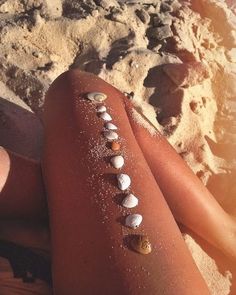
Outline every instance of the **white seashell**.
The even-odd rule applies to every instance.
[[[109,130],[107,130],[103,132],[105,138],[109,140],[110,141],[112,141],[118,139],[118,134],[116,132]]]
[[[112,117],[106,112],[102,112],[99,117],[103,119],[105,121],[111,121],[112,119]]]
[[[118,183],[118,187],[121,188],[119,189],[123,191],[125,190],[130,186],[131,182],[131,181],[130,177],[126,174],[118,174],[117,177]]]
[[[92,92],[87,94],[87,98],[92,101],[99,102],[100,102],[104,101],[107,97],[107,95],[103,93],[99,92]]]
[[[117,155],[117,156],[112,157],[110,161],[113,167],[117,169],[119,169],[123,167],[124,163],[124,159],[121,155]]]
[[[125,220],[125,225],[129,227],[134,229],[138,227],[139,227],[139,226],[141,223],[143,219],[142,215],[138,214],[130,214],[132,215],[128,215]]]
[[[133,208],[137,206],[138,204],[138,198],[132,194],[127,195],[125,198],[124,198],[122,202],[122,206],[126,208]]]
[[[107,108],[104,106],[98,106],[96,110],[97,110],[98,113],[106,112]]]
[[[118,129],[117,126],[110,122],[109,122],[105,124],[105,128],[111,130],[117,130]]]

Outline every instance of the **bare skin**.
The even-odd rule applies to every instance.
[[[155,137],[151,137],[147,131],[138,125],[132,120],[131,111],[131,105],[126,101],[126,110],[136,139],[154,176],[164,195],[176,220],[187,226],[214,245],[224,251],[227,255],[235,258],[235,222],[218,204],[213,197],[192,172],[189,168],[163,137],[159,134]],[[45,219],[47,212],[42,178],[41,177],[40,164],[18,156],[12,153],[1,150],[0,152],[1,162],[0,185],[2,189],[0,201],[1,204],[0,215],[6,218],[22,218]],[[48,236],[48,232],[38,226],[27,228],[27,223],[23,222],[7,220],[1,223],[1,236],[8,240],[18,242],[19,244],[48,250],[49,241]],[[17,177],[9,177],[9,175],[13,175],[11,169],[21,171],[15,175],[21,175],[20,181],[16,182]],[[117,90],[113,90],[113,98],[117,96]],[[118,97],[125,99],[119,92]],[[114,118],[118,113],[115,106],[116,112]],[[16,202],[21,206],[15,206]],[[26,166],[28,169],[21,169]],[[64,101],[68,104],[68,99]]]
[[[22,246],[30,247],[36,250],[45,251],[45,255],[50,249],[50,243],[48,225],[48,219],[47,206],[44,187],[43,183],[40,163],[21,156],[6,150],[4,148],[0,148],[0,237],[5,240],[17,243]]]
[[[6,218],[21,219],[44,220],[48,218],[47,211],[47,202],[46,202],[44,186],[42,177],[41,166],[39,162],[26,158],[4,149],[0,147],[0,218]]]
[[[45,184],[47,191],[51,230],[54,288],[55,295],[82,293],[80,294],[123,294],[136,295],[145,293],[150,295],[167,294],[210,294],[195,265],[171,213],[161,193],[136,141],[124,109],[122,93],[94,75],[74,70],[65,73],[58,78],[50,88],[46,96],[44,117],[45,133],[45,141],[43,159],[43,172]],[[85,93],[99,91],[106,93],[108,97],[105,103],[118,128],[119,136],[123,139],[121,152],[125,152],[126,157],[123,172],[129,174],[132,180],[132,191],[141,198],[137,209],[128,210],[120,206],[120,198],[125,196],[117,187],[116,174],[119,172],[106,162],[104,155],[109,148],[106,144],[101,133],[104,122],[96,114],[96,106],[84,98]],[[153,251],[148,255],[143,255],[133,252],[125,246],[124,240],[128,234],[143,233],[149,237],[153,245]],[[140,227],[135,230],[129,229],[124,226],[124,217],[131,212],[142,214],[144,219]],[[91,149],[101,146],[102,154],[91,154]]]
[[[152,138],[148,132],[133,121],[130,115],[131,106],[126,103],[126,109],[133,131],[138,142],[157,182],[161,188],[176,220],[184,224],[196,232],[214,245],[224,250],[228,255],[233,256],[229,244],[231,244],[234,251],[234,238],[227,240],[225,236],[230,236],[234,237],[234,222],[230,216],[225,213],[215,200],[201,183],[193,174],[184,162],[160,135]],[[47,214],[43,183],[41,176],[40,163],[29,161],[12,153],[0,150],[1,165],[0,183],[2,190],[0,201],[3,204],[1,214],[6,218],[14,216],[26,218],[44,219]],[[40,227],[29,228],[25,227],[26,223],[17,221],[17,222],[7,220],[2,226],[0,230],[2,235],[8,240],[15,241],[22,245],[34,246],[44,249],[48,249],[48,233],[45,234],[45,230],[35,230]],[[11,176],[9,179],[10,171],[14,167],[18,167],[19,175],[23,176],[17,184]],[[230,234],[222,236],[222,224],[225,224],[225,231]],[[158,150],[158,153],[150,153],[150,149],[144,148],[152,146],[154,150]],[[198,213],[205,222],[199,222]],[[113,98],[117,96],[117,90],[114,90]],[[19,207],[15,206],[16,202],[22,206]],[[28,181],[30,176],[33,181]],[[168,163],[165,159],[171,159]],[[21,170],[25,166],[29,168]],[[180,173],[172,173],[177,170]],[[23,179],[28,180],[22,183]],[[12,201],[12,197],[17,198]],[[215,218],[217,213],[218,219]],[[181,174],[181,178],[177,177]],[[173,167],[175,162],[175,169]]]
[[[207,189],[186,164],[164,137],[157,131],[156,135],[152,136],[145,128],[135,122],[132,116],[132,106],[130,101],[126,100],[126,109],[135,137],[156,180],[176,220],[192,230],[200,236],[216,247],[222,250],[229,257],[236,259],[236,225],[235,218],[226,213]]]
[[[15,277],[16,266],[22,254],[20,254],[23,248],[16,248],[19,250],[14,254],[12,249],[8,243],[12,242],[17,245],[25,247],[29,250],[29,255],[33,252],[41,256],[43,263],[50,260],[50,242],[48,224],[47,207],[41,172],[41,166],[39,162],[33,161],[1,148],[0,151],[0,229],[1,249],[6,247],[4,241],[6,241],[9,248],[7,252],[3,253],[4,258],[0,257],[0,295],[27,294],[38,294],[47,295],[52,294],[51,287],[39,277],[34,283],[25,283],[22,277]],[[24,275],[24,266],[21,265],[21,274]],[[5,257],[9,257],[9,262]],[[12,261],[12,255],[15,257]]]

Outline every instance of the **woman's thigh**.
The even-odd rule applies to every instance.
[[[151,294],[210,294],[195,265],[185,245],[180,232],[136,141],[126,114],[122,100],[122,93],[94,75],[74,70],[65,73],[58,78],[49,89],[46,97],[44,118],[45,138],[43,161],[43,175],[48,197],[52,244],[54,289],[56,294],[144,294]],[[118,127],[117,133],[120,149],[117,153],[111,149],[112,140],[117,136],[104,129],[104,119],[110,119],[107,115],[103,114],[103,119],[97,111],[98,104],[105,106],[112,118],[112,122]],[[137,236],[147,236],[152,245],[152,251],[147,255],[143,255],[130,249],[133,239]],[[123,208],[122,201],[130,193],[136,194],[139,200],[138,206],[132,209]],[[108,97],[102,104],[89,101],[86,97],[90,92],[104,92]],[[129,175],[131,179],[131,184],[125,191],[118,187],[118,176],[121,173]],[[127,217],[135,213],[141,215],[143,219],[139,227],[135,229],[129,223]],[[119,154],[123,156],[125,163],[121,169],[115,169],[110,161],[112,157]]]

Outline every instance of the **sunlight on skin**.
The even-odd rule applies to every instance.
[[[156,136],[151,136],[147,130],[135,122],[132,113],[133,106],[130,101],[125,100],[126,109],[133,131],[138,142],[157,182],[160,187],[171,210],[176,220],[192,230],[200,236],[224,252],[229,257],[236,259],[236,223],[234,218],[224,211],[212,195],[186,164],[164,137],[157,131]]]
[[[10,158],[8,154],[4,148],[2,147],[0,147],[0,194],[3,188],[6,183],[9,174],[10,168]]]

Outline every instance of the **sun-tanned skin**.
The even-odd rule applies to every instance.
[[[235,256],[235,222],[229,215],[225,213],[212,196],[168,143],[163,136],[159,134],[153,137],[142,127],[136,124],[132,119],[130,102],[124,97],[117,90],[112,88],[113,98],[119,97],[126,102],[126,109],[136,140],[141,148],[147,162],[169,205],[176,220],[182,223],[194,231],[230,256]],[[44,249],[48,249],[48,233],[45,229],[41,230],[41,225],[36,221],[44,219],[47,215],[47,208],[41,174],[40,164],[17,155],[2,149],[0,151],[0,187],[1,191],[0,198],[0,216],[5,219],[1,221],[0,233],[2,238],[30,247],[38,247]],[[15,218],[34,219],[36,226],[28,228],[26,221],[14,221]],[[116,108],[113,117],[120,116]],[[5,220],[11,217],[13,220]],[[68,103],[68,99],[63,99]],[[57,98],[54,103],[57,104]],[[95,86],[94,90],[98,90]],[[225,226],[225,230],[221,229]]]
[[[48,218],[47,213],[47,205],[42,177],[41,166],[39,162],[32,160],[26,158],[9,151],[3,148],[0,148],[0,219],[19,219],[44,220]]]
[[[130,101],[125,100],[126,109],[135,137],[156,180],[176,220],[189,228],[216,247],[222,250],[227,256],[236,259],[236,224],[235,219],[225,212],[208,190],[196,176],[168,142],[165,137],[157,131],[155,135],[151,136],[147,129],[136,123],[132,114],[132,105]]]
[[[52,84],[46,96],[44,117],[45,139],[43,158],[43,175],[47,192],[51,231],[53,270],[54,294],[58,295],[71,294],[113,294],[134,295],[142,294],[159,295],[210,294],[190,255],[172,215],[136,141],[124,108],[122,93],[95,75],[74,70],[63,74]],[[104,103],[118,128],[118,133],[122,140],[121,144],[122,150],[125,154],[125,165],[122,169],[123,173],[129,174],[132,180],[131,188],[133,193],[139,197],[140,201],[138,207],[128,210],[120,206],[120,199],[125,196],[117,187],[116,178],[117,170],[111,167],[103,155],[110,148],[105,143],[101,133],[104,122],[96,114],[96,106],[92,103],[85,99],[85,93],[99,91],[107,94],[108,98]],[[127,235],[133,233],[145,233],[150,239],[153,246],[152,252],[147,255],[141,255],[126,248],[123,240]],[[123,227],[124,217],[130,212],[143,214],[143,222],[139,229],[133,230]],[[100,153],[91,153],[98,145],[102,146]]]
[[[50,248],[50,243],[48,225],[48,218],[47,205],[42,177],[41,166],[39,162],[20,156],[3,148],[0,148],[0,238],[9,241],[14,242],[20,245],[37,249],[49,252]]]
[[[47,207],[41,172],[41,166],[39,162],[33,161],[6,150],[0,147],[0,245],[1,254],[0,261],[0,295],[27,294],[40,294],[47,295],[52,294],[50,286],[41,279],[40,273],[34,271],[35,268],[38,269],[39,265],[49,265],[50,261],[50,239],[48,226]],[[38,279],[33,283],[25,283],[22,277],[27,276],[25,268],[34,273]],[[26,268],[32,263],[32,259],[37,257],[42,264],[33,264],[33,268]],[[47,277],[48,267],[45,272],[42,270]],[[26,250],[28,254],[23,254]],[[2,142],[4,145],[4,137]]]

